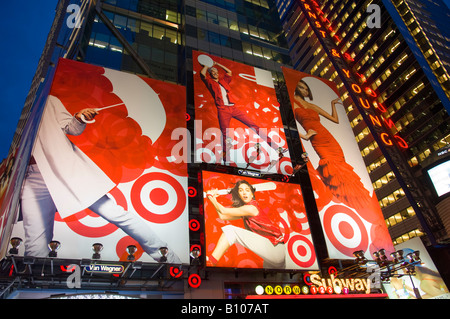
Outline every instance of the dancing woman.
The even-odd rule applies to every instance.
[[[206,191],[207,197],[214,207],[220,219],[225,220],[232,220],[243,219],[245,228],[229,225],[222,227],[222,233],[214,250],[207,260],[207,265],[211,266],[215,266],[220,259],[232,245],[239,244],[252,251],[264,260],[264,268],[285,268],[285,251],[284,236],[280,229],[259,206],[258,202],[255,199],[255,190],[253,186],[246,181],[242,180],[237,182],[230,192],[232,196],[233,203],[231,207],[226,207],[219,203],[217,199],[218,195],[217,189]]]
[[[369,193],[362,183],[359,176],[355,173],[352,166],[346,163],[344,154],[339,144],[332,134],[320,123],[320,116],[337,124],[339,123],[338,114],[336,110],[336,103],[343,103],[338,99],[331,100],[331,114],[314,104],[305,100],[306,96],[310,101],[314,100],[309,86],[301,79],[297,85],[294,94],[294,114],[297,121],[305,130],[307,134],[300,134],[300,137],[311,142],[312,147],[320,158],[317,169],[324,183],[336,198],[345,204],[356,209],[366,208],[372,205]]]

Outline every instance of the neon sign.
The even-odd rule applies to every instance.
[[[353,74],[347,64],[347,62],[355,61],[348,52],[343,53],[337,50],[328,32],[334,31],[329,20],[321,9],[318,3],[314,0],[300,0],[303,6],[303,10],[309,21],[311,26],[320,36],[318,36],[322,43],[325,50],[328,51],[328,56],[343,80],[346,79],[345,84],[349,93],[367,124],[372,124],[368,126],[375,135],[379,135],[379,139],[384,145],[389,146],[397,145],[400,149],[406,149],[409,147],[406,141],[397,134],[395,126],[391,119],[385,119],[382,115],[388,111],[382,104],[375,101],[368,98],[377,98],[377,93],[368,87],[363,87],[355,80],[358,76],[364,82],[366,82],[365,76],[357,73]],[[342,41],[336,33],[332,38],[338,43]]]
[[[310,277],[311,284],[316,285],[320,291],[326,290],[328,294],[334,292],[338,294],[342,292],[347,293],[351,291],[365,292],[366,294],[370,294],[371,286],[371,279],[361,279],[347,278],[343,279],[337,278],[332,274],[330,274],[330,278],[322,278],[317,274],[311,274]]]

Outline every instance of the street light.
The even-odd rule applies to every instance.
[[[166,247],[160,247],[159,250],[160,256],[161,254],[160,262],[165,263],[163,262],[167,262],[167,257],[166,257],[168,252],[168,248]]]
[[[59,241],[53,240],[48,245],[48,249],[49,247],[50,252],[48,256],[52,258],[58,257],[57,256],[57,250],[59,250],[61,246],[61,243]]]
[[[127,253],[129,254],[127,258],[128,261],[134,261],[135,259],[134,253],[135,254],[137,250],[137,247],[134,245],[129,245],[126,249]]]
[[[92,249],[94,252],[93,256],[92,254],[92,259],[100,259],[101,257],[100,253],[103,249],[103,245],[100,243],[95,243],[92,245]]]
[[[14,237],[10,239],[10,243],[12,247],[9,251],[10,254],[14,255],[18,254],[18,248],[21,244],[22,243],[22,239],[18,237]]]

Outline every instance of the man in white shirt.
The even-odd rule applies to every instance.
[[[167,246],[137,214],[126,211],[106,195],[117,185],[85,154],[68,139],[66,135],[80,135],[87,125],[82,121],[82,116],[88,121],[93,119],[98,113],[95,109],[84,109],[72,116],[57,97],[49,95],[45,108],[21,196],[21,207],[25,236],[25,256],[46,257],[49,252],[47,245],[52,240],[55,214],[57,210],[63,219],[87,208],[121,229],[139,243],[145,252],[158,262],[161,257],[158,249]],[[182,263],[170,248],[166,259],[168,263]]]

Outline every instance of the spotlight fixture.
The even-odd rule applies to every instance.
[[[391,256],[393,260],[393,261],[395,264],[400,262],[404,260],[403,255],[403,250],[400,250],[396,251],[392,253],[391,252]]]
[[[126,249],[127,253],[129,254],[127,258],[128,261],[134,261],[135,259],[134,253],[135,254],[137,250],[137,247],[134,245],[129,245]]]
[[[100,243],[95,243],[92,245],[92,249],[94,252],[93,256],[92,254],[92,259],[100,259],[101,257],[100,252],[102,251],[103,247],[104,246]]]
[[[200,250],[198,248],[194,248],[190,253],[190,255],[193,259],[197,259],[200,255]]]
[[[374,258],[375,256],[375,260],[379,265],[381,262],[380,253],[377,251],[373,253]]]
[[[194,265],[199,265],[200,263],[199,259],[200,253],[200,249],[196,248],[194,248],[190,253],[190,257],[193,258],[192,263]]]
[[[61,243],[58,241],[51,241],[48,245],[50,252],[48,256],[52,258],[58,257],[57,256],[57,249],[58,251],[61,246]]]
[[[413,263],[415,261],[414,258],[413,253],[410,253],[406,255],[407,260],[409,263]]]
[[[356,259],[355,263],[362,264],[362,265],[366,264],[368,260],[367,259],[364,255],[366,253],[362,250],[358,250],[358,251],[353,252],[353,254]]]
[[[22,243],[22,239],[18,237],[14,237],[10,239],[10,243],[12,247],[9,251],[10,254],[18,254],[18,248],[21,244]]]
[[[166,247],[161,247],[160,249],[159,247],[159,252],[162,257],[160,258],[160,262],[167,262],[167,257],[166,257],[168,252],[168,248]]]

